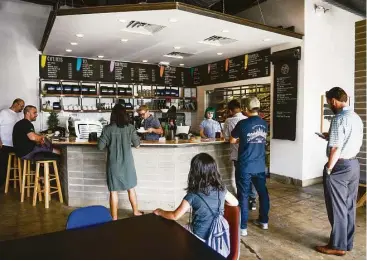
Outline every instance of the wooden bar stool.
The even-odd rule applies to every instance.
[[[51,195],[58,192],[60,204],[61,203],[63,203],[63,199],[60,182],[58,172],[57,164],[57,160],[36,160],[36,171],[34,184],[35,184],[33,196],[33,206],[36,206],[37,198],[37,194],[44,193],[45,199],[45,208],[49,208],[49,202],[51,199]],[[42,190],[40,187],[39,180],[41,179],[40,176],[40,169],[43,165],[44,171],[44,187]],[[56,182],[56,187],[52,186],[50,186],[50,181],[52,181],[55,180]],[[52,164],[53,165],[54,173],[50,173],[50,164]],[[52,192],[51,189],[55,189]]]
[[[17,157],[15,153],[11,152],[8,157],[7,171],[5,187],[5,195],[8,191],[9,185],[10,180],[15,182],[13,183],[15,190],[17,187],[17,182],[19,182],[19,189],[21,192],[21,162],[19,158]],[[12,172],[13,174],[13,178],[10,178],[11,174]],[[12,161],[13,163],[13,168],[12,165]]]
[[[34,188],[34,180],[35,172],[31,170],[31,160],[23,160],[22,173],[22,178],[21,197],[21,202],[24,202],[24,199],[25,189],[27,189],[27,197],[30,197],[30,189],[33,188]]]

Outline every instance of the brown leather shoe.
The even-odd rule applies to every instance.
[[[317,249],[315,250],[324,254],[332,255],[343,256],[346,254],[346,251],[342,250],[328,248],[330,247],[327,245],[325,246],[318,246],[314,249]]]

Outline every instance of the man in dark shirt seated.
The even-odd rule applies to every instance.
[[[14,148],[17,156],[23,159],[31,159],[38,153],[49,153],[60,154],[59,150],[53,148],[51,143],[42,135],[35,133],[34,127],[32,122],[35,121],[38,115],[36,106],[29,105],[24,108],[24,119],[17,122],[14,126],[12,135]]]
[[[143,120],[142,124],[147,133],[146,135],[145,133],[145,140],[159,140],[161,134],[163,134],[163,130],[160,123],[158,119],[154,118],[152,114],[150,114],[148,106],[144,105],[142,105],[138,110],[139,115]]]

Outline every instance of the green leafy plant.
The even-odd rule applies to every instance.
[[[57,127],[59,123],[58,114],[55,112],[50,112],[50,114],[47,121],[48,126],[50,130],[54,131]]]

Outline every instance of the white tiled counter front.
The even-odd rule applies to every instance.
[[[187,180],[191,159],[198,153],[205,152],[213,156],[217,162],[219,170],[229,190],[232,190],[234,180],[232,163],[229,158],[230,153],[229,148],[229,144],[222,141],[204,142],[199,142],[193,143],[180,141],[179,144],[173,142],[161,143],[148,142],[142,143],[139,149],[133,148],[133,152],[138,182],[136,189],[137,193],[139,208],[143,210],[152,210],[156,208],[173,209],[177,207],[186,193]],[[77,207],[97,204],[109,207],[109,194],[106,183],[106,152],[97,150],[96,145],[88,142],[84,143],[60,142],[62,146],[61,174],[62,178],[62,186],[66,201],[69,206]],[[119,193],[119,208],[126,209],[131,209],[126,190]]]

